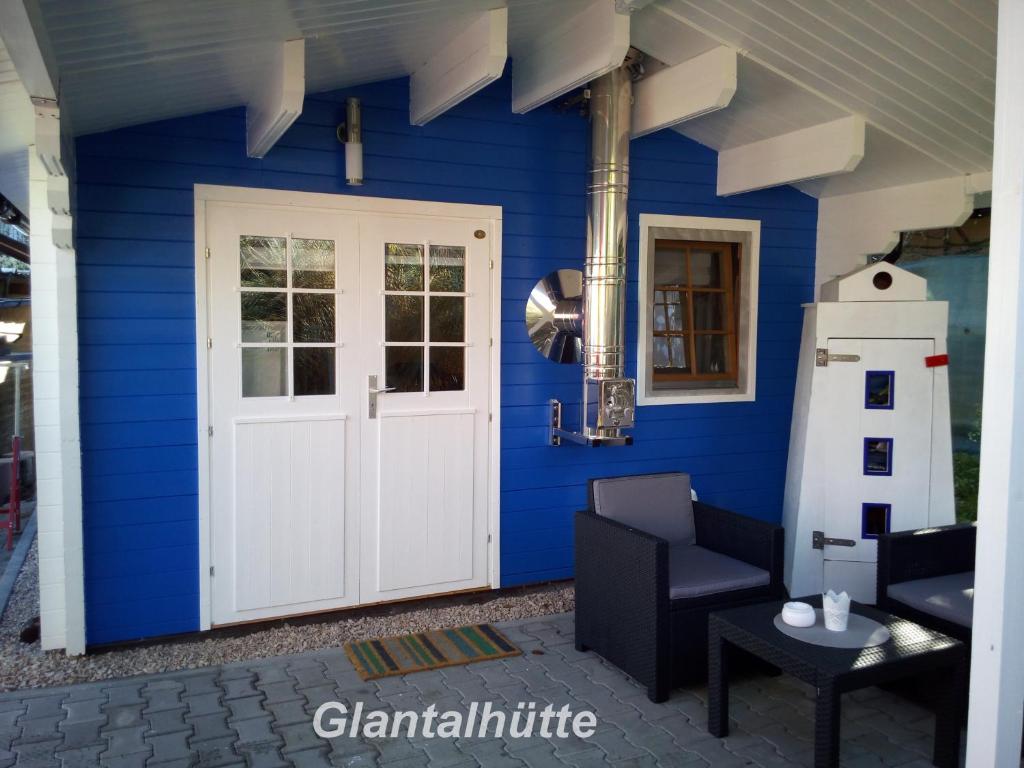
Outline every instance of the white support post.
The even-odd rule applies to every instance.
[[[852,115],[833,121],[721,151],[718,158],[717,195],[730,195],[853,171],[863,158],[865,143],[865,122],[860,116]]]
[[[668,67],[634,84],[634,101],[631,131],[632,138],[636,138],[728,106],[737,89],[737,54],[732,48],[720,46],[674,66]]]
[[[501,77],[507,57],[508,8],[499,8],[480,13],[468,28],[430,56],[424,64],[412,73],[410,88],[410,124],[421,126],[450,109]]]
[[[1008,0],[999,4],[991,235],[990,239],[977,544],[968,730],[967,767],[1014,766],[1020,764],[1024,687],[1024,658],[1021,654],[1021,638],[1024,633],[1024,556],[1024,431],[1024,194],[1024,105],[1019,92],[1024,73],[1024,2]]]
[[[70,246],[71,218],[66,210],[53,211],[51,199],[63,204],[68,177],[51,175],[50,170],[71,164],[65,159],[54,164],[49,138],[59,114],[54,106],[37,109],[37,132],[44,144],[30,147],[29,217],[31,225],[34,416],[37,472],[37,504],[39,548],[41,644],[44,649],[65,649],[70,654],[79,654],[85,651],[84,591],[77,320],[77,296],[75,255]]]
[[[617,12],[615,0],[594,0],[583,10],[536,36],[527,49],[513,61],[513,112],[522,114],[589,82],[621,65],[630,46],[629,15]]]
[[[267,76],[262,79],[259,92],[250,100],[246,113],[247,153],[249,157],[263,158],[301,113],[305,92],[305,52],[303,39],[285,41],[273,50],[273,56]]]

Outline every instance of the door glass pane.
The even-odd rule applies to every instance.
[[[282,292],[243,292],[241,294],[241,341],[246,342],[287,342],[287,294]]]
[[[390,342],[411,341],[424,341],[424,300],[422,296],[385,296],[385,340]]]
[[[335,391],[335,348],[320,348],[295,348],[293,361],[294,367],[294,396],[322,395],[333,395]]]
[[[335,339],[335,294],[293,293],[293,341],[298,342],[320,342],[333,343]]]
[[[654,285],[687,285],[685,253],[682,249],[662,247],[660,240],[655,250]]]
[[[430,352],[430,391],[456,391],[464,389],[464,347],[431,347]]]
[[[434,342],[460,342],[464,341],[465,324],[464,311],[465,298],[459,297],[431,296],[430,301],[430,340]]]
[[[461,292],[465,290],[465,248],[460,246],[440,246],[430,245],[430,290],[441,292]]]
[[[297,238],[292,240],[292,265],[293,273],[292,282],[294,288],[334,289],[335,285],[335,241],[324,239],[301,239]]]
[[[720,293],[695,292],[692,295],[694,314],[694,323],[697,330],[725,330],[723,304],[724,306],[724,294]]]
[[[283,396],[287,394],[286,365],[287,348],[242,348],[242,397],[260,397]]]
[[[666,311],[666,307],[661,304],[656,304],[654,308],[654,330],[659,331],[667,330]]]
[[[690,252],[690,276],[695,287],[709,287],[718,288],[722,287],[720,269],[720,254],[716,251],[693,248]]]
[[[287,283],[286,263],[286,238],[248,235],[241,235],[240,240],[240,252],[241,286],[246,287],[285,287]]]
[[[696,354],[698,366],[698,373],[705,374],[723,373],[727,371],[726,344],[727,337],[723,335],[696,335]]]
[[[394,392],[423,392],[423,347],[387,347],[385,351],[385,386],[394,388]]]
[[[424,289],[424,257],[422,245],[412,244],[387,243],[385,247],[385,290],[420,291]]]

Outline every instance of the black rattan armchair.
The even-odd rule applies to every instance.
[[[877,585],[876,602],[880,609],[969,643],[971,639],[971,620],[976,543],[976,524],[968,523],[917,530],[883,534],[878,537]]]
[[[589,483],[589,510],[577,513],[575,533],[575,608],[576,648],[595,651],[645,686],[652,702],[664,701],[674,687],[705,677],[707,668],[708,614],[713,610],[782,598],[785,593],[782,581],[784,535],[781,527],[691,500],[689,476],[681,472],[594,480]]]

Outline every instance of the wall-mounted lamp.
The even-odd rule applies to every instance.
[[[348,185],[363,185],[363,159],[361,133],[361,108],[359,98],[351,97],[346,100],[346,122],[338,126],[337,133],[338,140],[345,145],[345,157],[346,177]]]

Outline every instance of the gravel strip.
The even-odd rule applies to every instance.
[[[16,583],[9,603],[0,621],[0,691],[45,687],[172,671],[335,647],[350,641],[474,623],[504,621],[572,611],[574,602],[572,585],[547,585],[482,602],[477,595],[465,604],[425,607],[412,603],[407,610],[382,616],[362,616],[350,619],[341,618],[317,623],[276,626],[233,637],[209,637],[193,641],[162,644],[92,655],[68,657],[61,651],[42,651],[38,641],[28,645],[20,641],[19,632],[38,612],[38,552],[34,543]]]

